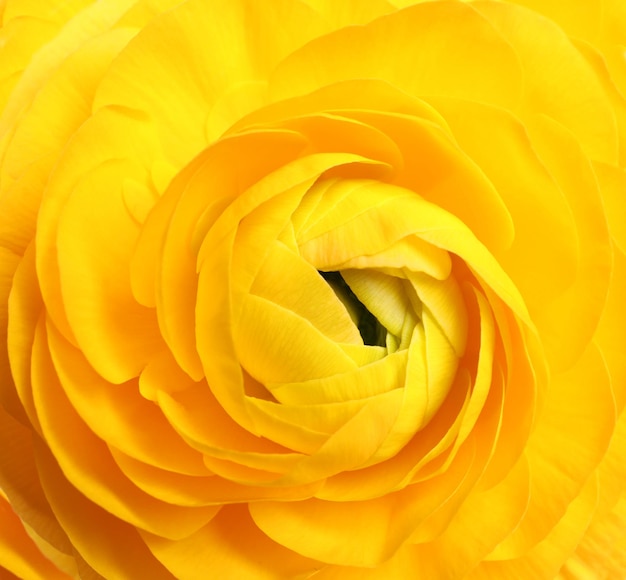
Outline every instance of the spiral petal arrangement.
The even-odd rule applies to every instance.
[[[626,362],[623,293],[626,286],[626,58],[626,12],[617,0],[578,3],[478,0],[327,2],[320,0],[117,0],[57,2],[7,0],[1,4],[4,63],[0,65],[0,377],[0,564],[17,577],[66,578],[310,578],[525,578],[618,577],[626,571],[624,524]]]

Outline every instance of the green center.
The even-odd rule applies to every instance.
[[[326,281],[344,305],[358,329],[365,345],[374,346],[386,346],[386,340],[387,330],[357,297],[342,276],[340,272],[336,271],[326,272],[320,271],[320,274]]]

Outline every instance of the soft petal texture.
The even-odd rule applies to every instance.
[[[626,10],[621,0],[427,0],[266,0],[67,0],[0,0],[0,565],[8,578],[364,578],[369,579],[621,578],[625,577],[626,369],[623,293],[626,286]]]
[[[0,536],[2,544],[2,550],[0,554],[0,560],[3,564],[3,577],[8,578],[46,577],[55,580],[69,579],[73,577],[72,570],[75,566],[71,559],[57,552],[43,541],[38,544],[30,537],[22,522],[12,510],[5,496],[0,496]],[[60,564],[67,563],[69,569],[67,574],[54,565],[48,558],[52,559],[56,556]]]

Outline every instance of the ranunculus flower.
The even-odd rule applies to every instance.
[[[432,1],[216,0],[3,0],[0,142],[0,564],[19,578],[191,579],[222,578],[458,579],[623,578],[626,573],[626,357],[626,106],[626,4],[621,0]]]

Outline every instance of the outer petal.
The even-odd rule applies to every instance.
[[[411,94],[418,95],[438,94],[467,98],[514,107],[520,98],[521,82],[519,62],[511,47],[481,16],[468,5],[458,2],[427,2],[381,18],[361,28],[346,28],[317,39],[290,55],[277,69],[270,82],[270,93],[273,100],[306,93],[325,85],[341,80],[372,77],[385,80]]]
[[[45,542],[38,546],[28,534],[22,523],[12,509],[5,496],[0,491],[0,571],[2,571],[2,577],[8,580],[15,578],[48,578],[52,580],[68,580],[76,575],[71,573],[65,573],[44,556]],[[54,553],[54,549],[48,548],[50,555]],[[71,564],[71,559],[67,559]]]
[[[221,134],[233,121],[263,103],[265,98],[264,83],[269,73],[278,61],[310,39],[322,33],[328,26],[314,10],[299,1],[280,0],[272,3],[272,9],[248,0],[221,0],[207,5],[204,0],[191,0],[155,18],[138,36],[112,68],[100,86],[94,109],[114,105],[141,111],[149,116],[155,124],[161,145],[168,159],[177,166],[187,162],[203,147]]]
[[[237,578],[243,580],[271,580],[279,578],[306,578],[324,566],[320,562],[300,556],[273,541],[260,531],[252,520],[245,505],[231,505],[223,508],[220,514],[208,525],[182,541],[172,542],[144,533],[143,537],[152,552],[171,572],[178,580],[195,580],[198,576],[198,570],[208,570],[217,577],[229,578],[236,571]]]
[[[577,364],[567,372],[554,377],[541,415],[526,449],[531,475],[530,504],[522,522],[512,535],[498,546],[488,559],[505,560],[521,556],[543,539],[563,516],[569,505],[582,492],[582,487],[598,466],[608,447],[615,423],[615,407],[607,370],[600,354],[595,346],[590,346]],[[588,523],[580,520],[581,529],[571,528],[571,535],[582,534]],[[594,498],[592,511],[596,508]]]

